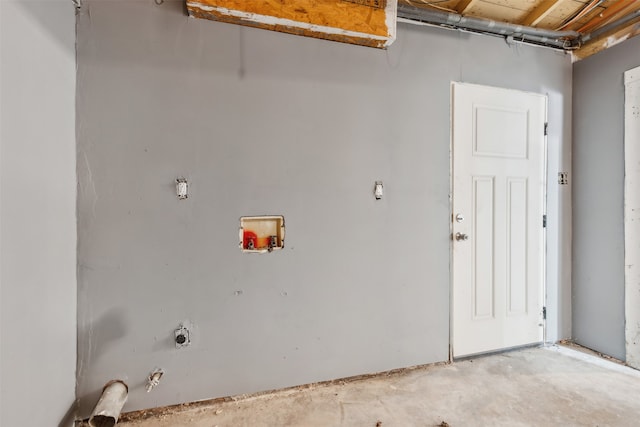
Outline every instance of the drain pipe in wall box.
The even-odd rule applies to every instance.
[[[89,427],[111,427],[115,426],[128,396],[128,387],[122,380],[114,380],[107,383],[104,388],[102,394],[91,415],[89,422]]]

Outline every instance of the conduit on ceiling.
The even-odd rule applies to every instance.
[[[586,43],[624,26],[640,16],[640,9],[624,17],[585,35],[575,31],[555,31],[501,22],[480,18],[464,16],[457,14],[413,6],[400,3],[398,7],[398,18],[404,22],[413,23],[420,23],[442,27],[498,36],[511,40],[549,47],[566,51],[578,49]]]

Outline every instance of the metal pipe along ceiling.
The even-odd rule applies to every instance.
[[[636,10],[636,11],[627,15],[588,34],[582,37],[580,41],[583,44],[587,42],[592,39],[596,39],[607,32],[612,31],[632,21],[640,16],[640,10]]]
[[[457,14],[417,7],[405,4],[398,4],[398,17],[411,21],[457,29],[501,36],[529,43],[567,50],[576,49],[587,42],[619,28],[640,17],[640,9],[596,30],[584,35],[575,31],[560,31],[548,30],[472,17],[468,17]]]
[[[512,37],[519,40],[557,48],[566,49],[573,47],[572,41],[580,37],[580,33],[573,31],[554,31],[494,21],[486,19],[464,16],[457,14],[421,8],[404,4],[398,4],[398,17],[429,24],[497,35],[507,37]]]

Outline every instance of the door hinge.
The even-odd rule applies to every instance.
[[[543,320],[546,320],[547,318],[547,310],[546,306],[542,308],[542,316]]]
[[[545,215],[547,214],[543,215],[543,228],[546,228],[547,226],[547,215]]]
[[[548,122],[545,122],[544,125],[544,136],[547,136],[548,134]]]

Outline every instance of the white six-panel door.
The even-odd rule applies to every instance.
[[[454,358],[540,342],[543,338],[542,308],[543,304],[544,238],[543,220],[544,196],[544,129],[546,117],[546,98],[542,95],[468,84],[454,83],[452,124],[453,163],[452,236],[453,240],[452,275],[452,345]]]

